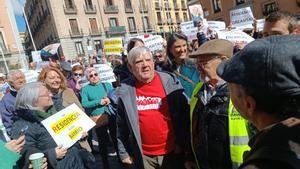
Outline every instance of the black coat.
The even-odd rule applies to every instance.
[[[28,158],[30,154],[39,152],[43,152],[47,159],[48,164],[48,168],[61,169],[85,169],[84,165],[80,157],[79,152],[79,148],[75,145],[69,148],[67,153],[63,159],[56,159],[56,154],[55,149],[57,145],[51,136],[46,129],[41,123],[43,119],[37,115],[36,111],[32,110],[21,110],[16,111],[18,117],[13,125],[12,132],[12,138],[17,139],[21,134],[21,129],[27,126],[29,126],[25,133],[25,143],[24,147],[21,152],[22,156],[21,160],[23,164],[19,164],[21,169],[23,167],[28,169],[29,162]]]

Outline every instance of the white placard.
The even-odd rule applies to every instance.
[[[25,77],[27,83],[33,82],[37,82],[38,80],[39,73],[38,72],[34,70],[31,70],[19,69],[24,73]]]
[[[115,74],[114,75],[113,70],[109,65],[105,64],[97,64],[93,65],[93,66],[97,71],[99,75],[100,79],[100,81],[104,83],[105,82],[114,82],[116,81]]]
[[[253,15],[252,11],[250,7],[244,7],[246,8],[241,8],[233,10],[230,11],[230,18],[232,26],[238,28],[243,28],[241,29],[248,28],[253,28],[252,24],[253,22]]]
[[[255,40],[254,39],[254,38],[250,36],[244,32],[240,31],[218,31],[218,38],[221,39],[225,39],[230,41],[236,45],[245,45]]]
[[[34,62],[38,62],[42,61],[40,53],[42,52],[40,51],[32,51],[31,53],[32,57],[32,61]]]
[[[189,21],[187,22],[183,22],[180,24],[181,30],[183,33],[184,34],[187,36],[189,41],[192,41],[193,39],[197,39],[197,35],[198,29],[197,27],[194,27],[193,21]]]
[[[140,36],[135,37],[138,38],[142,40],[143,40],[143,41],[145,45],[145,47],[149,48],[151,52],[158,50],[162,50],[163,48],[163,40],[162,36],[158,35],[149,35],[148,37]]]
[[[227,27],[226,26],[225,22],[221,21],[207,21],[208,24],[210,28],[212,28],[214,30],[223,30]]]
[[[263,31],[264,26],[265,22],[265,19],[258,19],[257,22],[257,27],[258,31]]]
[[[45,127],[52,137],[58,146],[59,145],[63,145],[63,147],[68,148],[72,146],[74,144],[81,138],[82,134],[84,131],[86,132],[96,125],[74,102],[73,104],[58,112],[49,117],[41,122]]]

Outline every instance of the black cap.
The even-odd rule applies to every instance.
[[[293,96],[300,95],[300,35],[285,35],[283,36],[271,36],[267,38],[256,40],[247,45],[244,49],[237,53],[230,59],[221,63],[217,70],[218,75],[223,79],[228,82],[239,84],[251,89],[255,92],[270,94],[273,96]]]

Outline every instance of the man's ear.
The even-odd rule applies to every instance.
[[[256,105],[256,100],[251,96],[246,96],[245,100],[246,104],[245,104],[247,108],[247,116],[251,119],[255,116],[256,108],[257,108]]]
[[[224,56],[220,56],[221,60],[223,61],[228,59],[228,57],[223,55]]]

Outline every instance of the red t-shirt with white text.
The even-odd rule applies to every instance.
[[[166,94],[159,76],[156,72],[154,78],[150,83],[143,84],[136,83],[136,93],[137,107],[139,118],[139,122],[142,144],[143,154],[148,155],[163,155],[168,153],[174,150],[175,144],[174,130],[173,127],[169,111],[169,106],[167,100]]]

